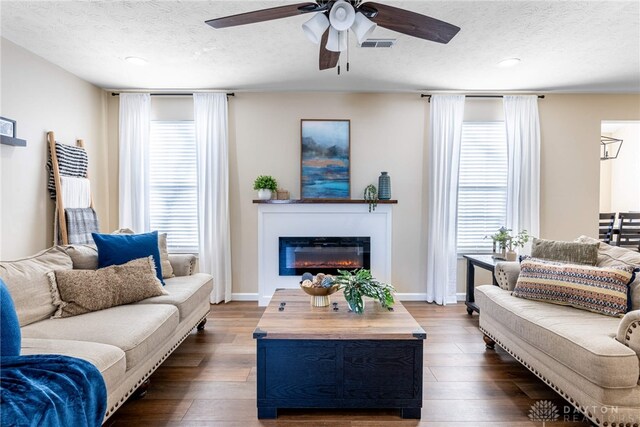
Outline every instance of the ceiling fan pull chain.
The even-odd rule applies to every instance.
[[[349,47],[350,38],[349,36],[350,32],[351,31],[347,30],[347,54],[346,67],[346,71],[349,72],[349,57],[350,45]]]
[[[338,57],[337,74],[340,75],[340,72],[341,56]],[[340,44],[340,37],[342,37],[342,34],[340,33],[338,34],[339,46]]]

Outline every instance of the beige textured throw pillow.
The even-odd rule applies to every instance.
[[[167,233],[158,233],[158,245],[160,254],[162,274],[164,280],[165,279],[175,277],[172,266],[169,260],[169,256],[167,246]],[[135,232],[128,228],[124,228],[115,231],[110,234],[135,234]]]
[[[531,257],[535,258],[574,264],[579,264],[595,266],[598,259],[598,243],[571,242],[539,239],[533,238]]]
[[[163,279],[171,278],[175,276],[173,270],[172,266],[169,260],[169,257],[167,245],[167,233],[159,233],[158,238],[159,247],[161,262],[163,277]]]
[[[77,270],[94,270],[98,268],[98,254],[96,246],[81,244],[71,244],[73,245],[59,246],[71,257],[73,264],[73,268]]]
[[[21,327],[48,318],[55,312],[56,308],[53,302],[47,277],[47,273],[53,270],[69,270],[73,267],[71,258],[60,247],[52,247],[30,257],[12,261],[0,261],[0,276],[6,284],[14,302],[19,321]]]
[[[54,304],[59,306],[52,318],[69,317],[85,313],[136,302],[151,297],[168,294],[163,288],[161,282],[157,279],[153,257],[136,259],[121,265],[115,265],[96,270],[68,270],[56,271],[48,273]]]

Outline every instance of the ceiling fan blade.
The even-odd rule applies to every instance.
[[[321,6],[315,3],[300,3],[296,4],[288,5],[272,8],[259,10],[230,16],[213,19],[206,21],[206,23],[216,29],[236,26],[272,20],[294,16],[301,14],[318,11],[326,9],[326,6]]]
[[[340,52],[336,52],[330,51],[326,49],[327,40],[328,40],[329,29],[327,29],[323,35],[320,43],[319,66],[320,70],[330,69],[336,67],[340,56]]]
[[[360,6],[360,9],[364,9],[367,13],[372,14],[371,8],[375,8],[378,13],[370,19],[382,27],[398,32],[412,36],[440,43],[446,44],[459,32],[460,28],[454,25],[420,14],[391,6],[373,2],[368,2]]]

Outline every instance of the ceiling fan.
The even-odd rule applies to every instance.
[[[374,2],[365,2],[361,0],[318,0],[314,3],[300,3],[265,9],[208,20],[207,24],[217,29],[267,21],[315,12],[313,17],[302,25],[305,34],[314,44],[320,44],[319,65],[320,70],[337,67],[340,53],[348,49],[348,31],[352,31],[360,44],[373,32],[377,25],[400,33],[435,42],[446,44],[460,31],[459,27],[430,17],[406,10]]]

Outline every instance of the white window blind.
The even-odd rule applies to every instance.
[[[507,173],[507,148],[504,122],[465,122],[463,126],[460,161],[458,199],[457,240],[457,247],[458,253],[480,253],[492,251],[492,240],[484,237],[493,234],[501,227],[505,225],[506,215]]]
[[[150,157],[150,221],[151,229],[167,233],[168,248],[170,252],[198,253],[198,245],[196,151],[194,121],[151,121]]]

